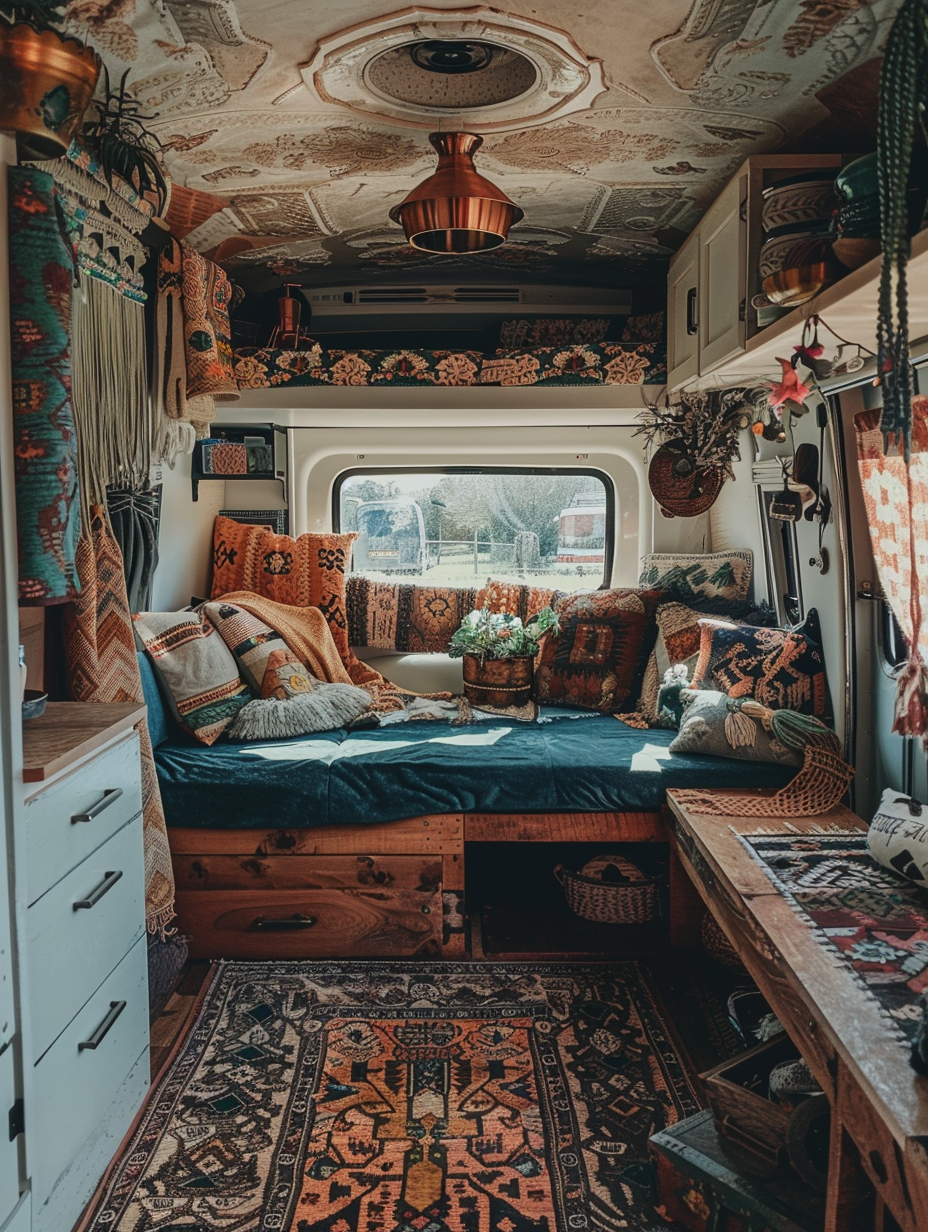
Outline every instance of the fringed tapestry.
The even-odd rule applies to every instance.
[[[919,396],[911,401],[911,432],[887,432],[880,409],[864,411],[855,417],[859,465],[873,552],[880,586],[905,637],[908,657],[898,677],[893,730],[900,734],[928,738],[928,625],[924,616],[928,601],[928,398]],[[906,458],[906,435],[911,445]]]
[[[155,335],[155,354],[153,380],[153,409],[156,437],[154,455],[172,465],[178,455],[192,451],[195,440],[208,435],[208,426],[215,417],[215,399],[209,394],[187,397],[187,371],[183,303],[183,263],[180,245],[174,239],[158,254]]]
[[[50,605],[72,599],[79,588],[75,560],[80,531],[80,512],[77,443],[71,397],[71,358],[68,333],[71,308],[72,263],[57,210],[54,182],[46,172],[12,166],[9,170],[9,231],[14,457],[19,556],[19,603],[26,605]]]
[[[88,530],[78,544],[77,561],[81,587],[80,597],[64,612],[63,628],[69,688],[73,699],[82,702],[140,702],[144,700],[126,588],[124,566],[119,547],[108,528],[102,507],[94,508]],[[149,932],[164,932],[174,917],[174,880],[163,811],[147,724],[144,720],[138,725],[141,747],[143,818],[146,882],[146,918]]]
[[[103,505],[108,486],[144,487],[148,484],[151,461],[151,430],[147,384],[144,306],[82,269],[73,301],[72,321],[73,387],[74,410],[78,428],[81,484],[85,515],[91,505]]]
[[[186,397],[208,395],[221,402],[236,402],[240,396],[233,368],[230,317],[232,290],[230,281],[223,269],[182,244],[184,333],[186,352]]]
[[[476,591],[472,588],[431,587],[408,582],[377,581],[354,574],[346,580],[346,598],[349,642],[353,645],[417,653],[445,653],[452,636],[460,626],[463,618],[476,607]]]
[[[110,525],[123,559],[130,613],[150,610],[151,605],[152,586],[158,559],[158,542],[160,525],[162,490],[159,486],[151,490],[113,489],[107,491],[107,509]]]

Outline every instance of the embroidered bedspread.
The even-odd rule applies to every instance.
[[[666,384],[666,344],[659,342],[628,344],[604,342],[542,347],[521,351],[508,351],[492,357],[473,351],[403,349],[393,350],[355,350],[325,349],[318,345],[308,350],[297,351],[248,347],[235,350],[235,376],[241,390],[283,386],[460,386],[485,385],[524,386],[542,384],[567,385],[619,385]]]

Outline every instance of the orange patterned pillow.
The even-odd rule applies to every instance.
[[[325,617],[345,667],[355,662],[348,645],[345,594],[345,575],[356,534],[304,534],[296,538],[269,532],[259,526],[238,523],[232,519],[217,517],[214,529],[213,570],[211,597],[215,599],[235,591],[250,591],[277,602],[293,606],[319,608]]]

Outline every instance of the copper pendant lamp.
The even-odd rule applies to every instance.
[[[511,225],[520,221],[525,214],[503,192],[476,171],[473,164],[473,154],[483,143],[483,138],[476,133],[460,132],[431,133],[428,140],[439,155],[438,169],[390,211],[390,219],[402,225],[408,241],[413,247],[432,253],[461,253],[489,251],[505,243]]]

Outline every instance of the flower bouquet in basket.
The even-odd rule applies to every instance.
[[[464,658],[464,696],[474,705],[505,707],[525,705],[531,698],[534,663],[542,638],[549,633],[555,637],[559,631],[559,619],[550,607],[546,607],[523,624],[519,617],[508,613],[495,613],[486,608],[470,612],[452,637],[448,649],[449,656]]]

